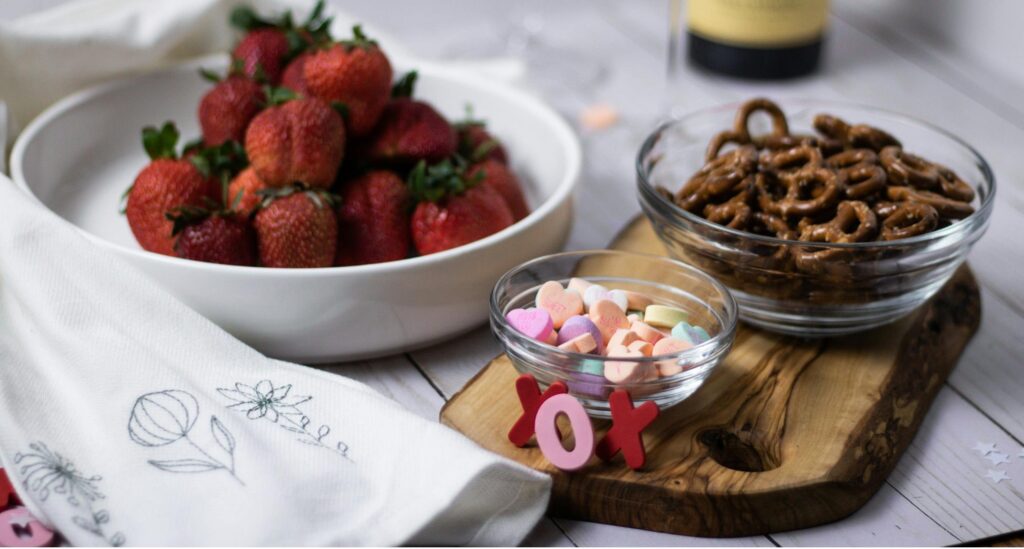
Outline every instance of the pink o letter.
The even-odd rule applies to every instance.
[[[582,405],[575,398],[568,394],[559,394],[548,399],[540,406],[535,419],[535,431],[538,444],[543,454],[555,467],[567,471],[575,471],[585,466],[594,453],[595,437],[591,423]],[[555,420],[560,413],[568,417],[575,439],[575,445],[572,451],[567,451],[562,444]]]
[[[0,546],[9,547],[43,547],[52,544],[55,534],[32,516],[25,507],[15,507],[0,513]]]

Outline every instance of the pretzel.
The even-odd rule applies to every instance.
[[[772,203],[768,211],[785,217],[798,216],[810,216],[823,211],[835,205],[841,198],[845,187],[843,174],[824,168],[819,167],[784,173],[779,177],[787,187],[786,197]]]
[[[816,242],[840,243],[871,241],[876,235],[878,230],[878,222],[874,213],[866,203],[859,201],[843,201],[838,204],[835,217],[826,223],[805,226],[800,235],[800,240]]]
[[[757,152],[753,147],[745,146],[722,155],[709,162],[696,173],[678,193],[675,201],[679,206],[688,211],[697,211],[714,198],[719,197],[730,192],[738,192],[743,181],[756,167]]]
[[[914,202],[907,202],[899,205],[882,223],[881,239],[888,241],[901,239],[926,233],[935,229],[938,224],[939,214],[932,206],[926,204]]]
[[[848,149],[836,154],[829,156],[826,160],[826,164],[831,167],[838,169],[846,168],[859,164],[875,164],[878,160],[878,156],[873,150],[861,148],[862,149]]]
[[[749,194],[746,190],[737,194],[729,200],[720,204],[709,204],[704,209],[704,217],[711,222],[735,229],[745,229],[748,225],[752,214],[752,210],[748,204]]]
[[[807,144],[797,146],[786,150],[770,151],[765,151],[761,156],[761,166],[768,170],[777,171],[789,171],[802,168],[811,167],[818,167],[823,165],[823,161],[821,151],[817,148]]]
[[[934,164],[918,156],[904,151],[900,148],[895,146],[883,148],[879,155],[879,161],[885,169],[890,180],[897,185],[910,185],[920,189],[930,190],[939,188],[939,170]]]
[[[814,128],[823,135],[827,137],[841,142],[845,144],[847,141],[847,135],[850,128],[849,124],[837,117],[826,114],[817,114],[812,123]]]
[[[875,203],[872,208],[878,218],[883,220],[887,218],[900,207],[900,203],[882,200]]]
[[[764,212],[754,212],[751,217],[749,227],[752,232],[776,237],[785,240],[796,240],[799,236],[782,217]]]
[[[721,150],[727,144],[732,143],[741,145],[750,143],[749,136],[745,136],[734,131],[727,130],[718,133],[712,138],[707,147],[705,154],[705,161],[710,162],[718,158]]]
[[[975,210],[968,203],[952,199],[934,192],[915,189],[910,187],[892,186],[887,188],[887,195],[890,200],[901,202],[912,202],[925,204],[933,207],[942,218],[961,219],[970,215]]]
[[[855,148],[868,148],[877,152],[888,146],[902,147],[900,141],[888,133],[880,129],[864,124],[857,124],[849,128],[846,135],[846,143]]]
[[[755,112],[764,111],[772,118],[772,131],[770,135],[780,137],[789,135],[788,123],[785,115],[777,104],[765,98],[755,98],[743,103],[737,111],[734,121],[733,132],[739,136],[747,143],[751,142],[751,135],[749,131],[749,119]]]
[[[846,197],[857,200],[868,197],[880,191],[886,187],[887,180],[886,173],[880,166],[864,163],[841,169],[847,181],[846,192]]]
[[[943,194],[950,198],[968,203],[974,200],[975,196],[975,192],[971,186],[960,178],[957,174],[948,168],[939,164],[935,164],[936,169],[938,170],[940,185]]]

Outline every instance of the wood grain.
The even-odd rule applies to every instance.
[[[880,486],[909,442],[967,341],[977,328],[980,312],[979,290],[966,266],[922,309],[898,323],[860,335],[826,340],[802,340],[769,334],[742,326],[732,352],[688,401],[665,412],[645,435],[650,460],[645,472],[631,472],[618,460],[610,464],[592,463],[583,473],[565,474],[550,467],[536,448],[514,448],[503,435],[520,410],[511,387],[517,374],[506,357],[496,358],[442,409],[441,420],[490,449],[554,476],[552,511],[556,515],[681,534],[705,536],[742,536],[808,527],[842,518],[861,507]],[[659,248],[647,221],[635,221],[615,241],[613,248],[657,252]]]

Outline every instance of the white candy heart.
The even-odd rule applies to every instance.
[[[627,294],[620,290],[608,290],[606,287],[596,284],[587,287],[584,291],[583,296],[584,303],[588,310],[596,302],[602,300],[608,300],[614,302],[624,312],[627,310],[628,302]]]

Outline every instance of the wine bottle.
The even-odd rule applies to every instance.
[[[687,4],[687,30],[688,56],[692,63],[714,72],[750,79],[784,79],[809,74],[818,67],[828,15],[828,0],[689,0]]]

